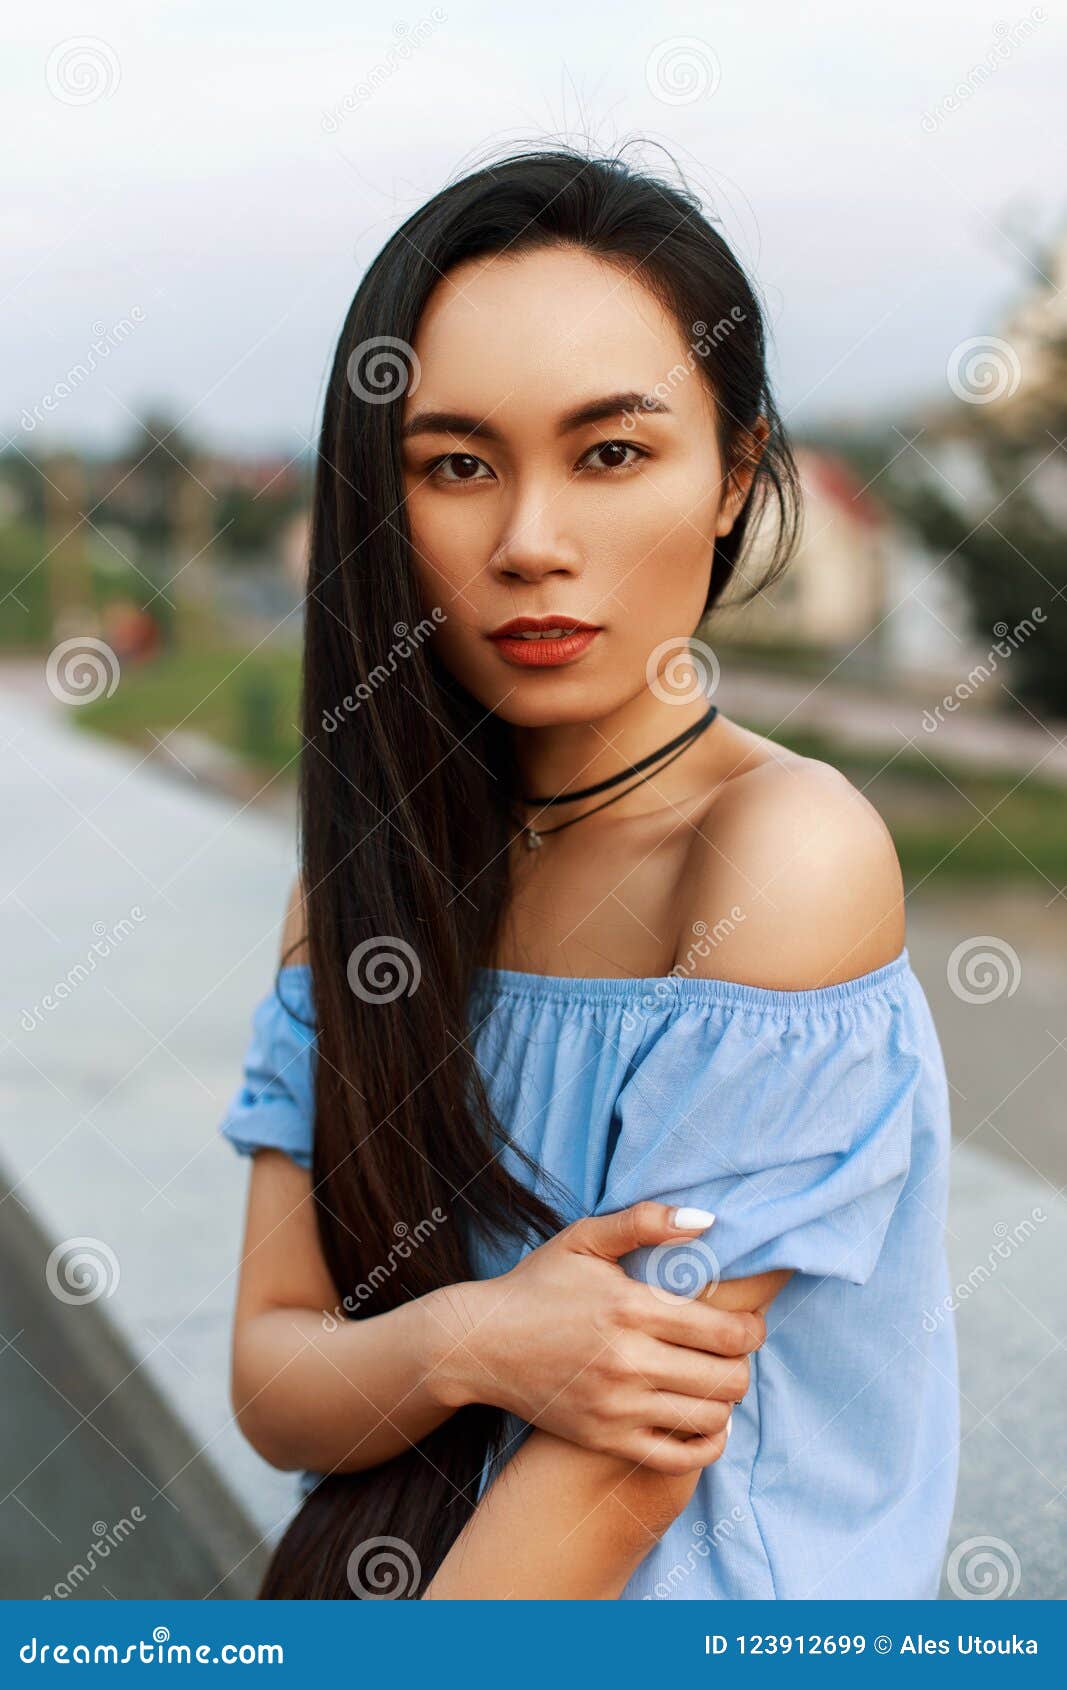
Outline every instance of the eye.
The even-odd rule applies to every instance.
[[[487,471],[491,477],[492,472],[484,461],[470,454],[462,453],[451,453],[433,460],[427,467],[431,478],[451,485],[485,478],[478,475],[479,468]],[[456,473],[445,473],[448,468]]]
[[[599,442],[586,453],[580,461],[580,465],[587,463],[598,472],[626,471],[636,467],[637,462],[648,456],[647,452],[630,442],[621,440],[608,440]],[[599,454],[614,454],[614,461],[596,463],[592,462]],[[628,459],[622,459],[619,455],[629,453],[637,455]]]

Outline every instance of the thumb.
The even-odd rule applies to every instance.
[[[653,1201],[642,1201],[612,1214],[585,1218],[569,1228],[571,1249],[613,1261],[636,1248],[704,1232],[714,1223],[715,1215],[705,1210],[689,1207],[673,1207]]]

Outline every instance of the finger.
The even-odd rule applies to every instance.
[[[661,1203],[643,1201],[612,1214],[588,1217],[573,1224],[568,1230],[571,1248],[612,1261],[637,1248],[704,1232],[713,1224],[714,1215],[702,1209],[672,1207]]]
[[[748,1354],[762,1345],[766,1336],[766,1323],[762,1314],[723,1309],[697,1299],[675,1297],[646,1285],[642,1288],[648,1297],[640,1297],[641,1282],[637,1282],[640,1296],[634,1302],[638,1323],[646,1333],[669,1343],[712,1354],[738,1356]]]
[[[691,1437],[695,1436],[703,1438],[714,1437],[723,1431],[731,1415],[732,1407],[728,1402],[716,1400],[704,1400],[679,1394],[660,1392],[648,1394],[642,1399],[640,1412],[648,1417],[648,1423],[654,1430]]]
[[[651,1430],[635,1433],[632,1446],[639,1452],[635,1459],[652,1470],[679,1477],[710,1465],[719,1459],[725,1449],[729,1434],[726,1429],[712,1437],[683,1439]]]
[[[731,1402],[741,1401],[751,1384],[751,1367],[747,1357],[718,1357],[652,1340],[649,1352],[639,1352],[635,1359],[635,1368],[654,1389],[693,1398]]]

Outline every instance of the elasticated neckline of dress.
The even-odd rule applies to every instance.
[[[846,1005],[892,987],[910,967],[910,954],[906,944],[894,959],[876,969],[842,982],[796,990],[764,987],[721,978],[681,974],[631,977],[547,975],[505,968],[476,967],[472,991],[483,996],[506,994],[551,1000],[628,1003],[652,998],[661,1003],[721,1004],[750,1009],[809,1011]],[[309,963],[285,964],[280,974],[310,975]]]

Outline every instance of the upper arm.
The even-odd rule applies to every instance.
[[[907,1007],[900,995],[860,990],[850,1017],[818,1015],[815,989],[839,985],[896,960],[903,944],[903,901],[896,853],[878,814],[836,771],[802,762],[801,768],[768,766],[739,778],[706,815],[678,893],[681,934],[672,971],[725,982],[722,1005],[746,1002],[747,1009],[717,1015],[711,1038],[707,1016],[684,1016],[647,1050],[617,1101],[621,1130],[609,1174],[609,1207],[620,1208],[643,1197],[715,1210],[718,1225],[697,1248],[694,1273],[713,1284],[703,1295],[721,1307],[765,1308],[794,1271],[867,1283],[910,1164],[911,1104],[921,1063],[906,1050],[898,1061],[893,1025]],[[623,1265],[640,1279],[664,1270],[647,1251]],[[748,1000],[729,989],[734,985],[767,991],[766,1000]],[[873,1076],[891,1074],[891,1088],[873,1086]]]
[[[321,1250],[315,1214],[311,1174],[282,1149],[266,1147],[256,1150],[251,1161],[236,1312],[238,1322],[273,1306],[333,1309],[339,1300]],[[302,886],[298,876],[290,890],[280,943],[280,959],[284,964],[307,961],[306,932]]]
[[[699,1295],[702,1299],[716,1307],[743,1312],[764,1312],[792,1275],[793,1269],[776,1269],[731,1280],[723,1279],[706,1287]]]
[[[673,970],[782,990],[811,989],[842,982],[881,967],[899,955],[905,936],[903,885],[897,854],[886,825],[871,803],[833,767],[808,759],[791,759],[762,766],[731,782],[697,828],[679,890],[679,932]],[[694,943],[693,933],[711,934],[711,943]]]
[[[280,961],[285,964],[305,963],[310,959],[307,944],[307,926],[303,886],[299,873],[291,885],[283,926]]]
[[[249,1182],[236,1311],[238,1323],[275,1306],[331,1310],[340,1300],[321,1250],[315,1216],[311,1177],[283,1151],[265,1147],[254,1154]]]

